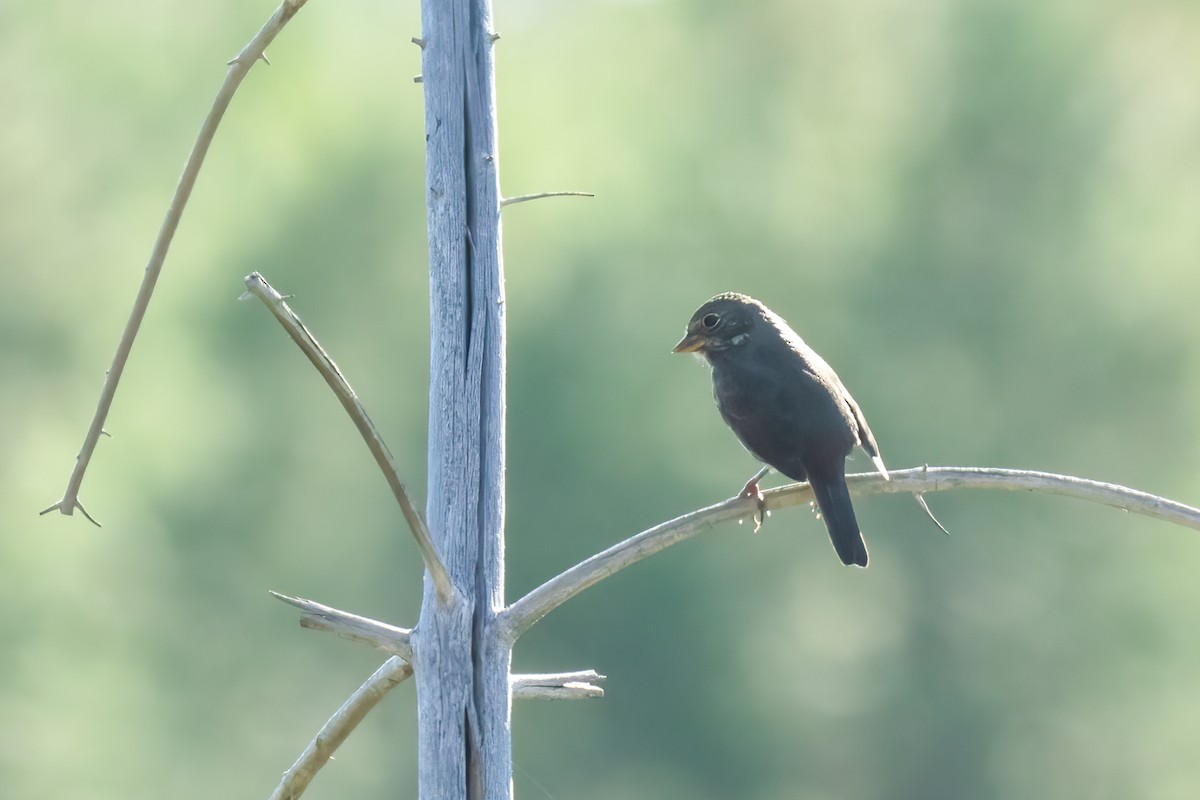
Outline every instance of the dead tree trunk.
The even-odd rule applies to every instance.
[[[431,303],[431,362],[427,518],[430,530],[457,590],[450,602],[441,602],[427,575],[421,615],[413,636],[414,663],[418,695],[419,795],[425,800],[460,798],[499,800],[511,797],[510,668],[511,646],[494,621],[503,604],[505,332],[490,0],[422,0],[423,79],[425,103],[427,169],[426,174]]]

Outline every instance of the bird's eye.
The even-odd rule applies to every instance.
[[[702,318],[701,323],[706,330],[713,330],[721,323],[721,317],[715,313],[709,313]]]

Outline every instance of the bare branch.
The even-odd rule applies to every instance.
[[[983,468],[927,467],[892,472],[890,482],[876,472],[846,476],[852,493],[923,493],[965,488],[1039,492],[1083,499],[1200,530],[1200,509],[1118,485],[1041,472]],[[555,608],[599,581],[649,556],[696,535],[719,523],[753,515],[758,509],[755,499],[742,496],[670,520],[621,542],[554,577],[502,611],[497,622],[512,642]],[[801,504],[812,499],[808,484],[792,484],[763,492],[767,510]]]
[[[286,772],[269,800],[295,800],[301,796],[317,773],[329,760],[335,751],[388,691],[413,675],[412,665],[398,656],[393,656],[376,670],[374,674],[356,690],[320,730],[302,754]],[[584,699],[603,697],[604,691],[594,683],[606,678],[592,670],[556,674],[512,675],[513,697],[519,699]],[[271,592],[281,599],[293,600]]]
[[[413,675],[411,664],[395,655],[377,669],[374,674],[355,691],[321,729],[298,759],[284,774],[279,784],[271,796],[271,800],[294,800],[302,795],[315,775],[327,762],[334,752],[387,692]]]
[[[83,508],[78,497],[83,478],[100,437],[126,363],[143,319],[174,235],[215,132],[234,94],[253,65],[261,58],[265,60],[265,49],[287,23],[305,4],[307,0],[284,0],[264,26],[229,65],[227,73],[194,144],[157,237],[130,315],[104,382],[95,413],[61,499],[40,513],[45,514],[56,509],[64,515],[71,515],[78,508],[89,520],[98,525]]]
[[[513,675],[510,680],[514,699],[543,699],[552,700],[565,699],[569,700],[599,698],[604,696],[604,690],[595,684],[607,678],[592,670],[556,674],[525,674]]]
[[[948,467],[920,467],[891,473],[893,485],[876,486],[870,474],[847,476],[852,492],[857,488],[857,493],[924,493],[957,489],[986,489],[1035,492],[1069,497],[1094,502],[1200,531],[1200,509],[1169,499],[1119,485],[1070,476],[1034,471],[990,468]],[[781,498],[780,507],[808,500],[807,496],[787,502]],[[779,491],[791,488],[782,486]]]
[[[595,197],[594,193],[575,191],[554,191],[552,192],[544,192],[501,198],[500,203],[501,207],[509,205],[541,199],[545,198],[570,196],[587,197]]]
[[[291,597],[271,590],[271,596],[302,610],[301,627],[335,633],[342,638],[367,644],[408,661],[412,660],[411,630],[391,625],[330,607],[307,599]]]
[[[424,520],[414,505],[399,477],[392,455],[348,382],[335,363],[283,298],[259,273],[255,272],[245,278],[248,293],[262,300],[291,337],[318,370],[352,419],[389,484],[413,535],[425,565],[437,590],[440,602],[447,603],[454,597],[453,585],[433,542]]]

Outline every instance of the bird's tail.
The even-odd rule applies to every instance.
[[[835,470],[833,475],[822,478],[810,473],[810,482],[817,505],[825,522],[833,547],[844,564],[866,567],[868,563],[868,552],[857,522],[845,478],[839,471]]]

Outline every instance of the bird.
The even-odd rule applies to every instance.
[[[702,355],[711,367],[713,392],[720,415],[750,454],[766,465],[746,484],[742,494],[763,500],[756,483],[771,468],[796,481],[808,481],[836,553],[845,565],[868,566],[867,546],[859,528],[845,478],[845,461],[856,445],[864,450],[885,479],[891,480],[875,438],[860,407],[833,369],[781,318],[760,301],[743,294],[730,292],[715,295],[693,314],[682,339],[674,346],[674,353],[692,352]]]

